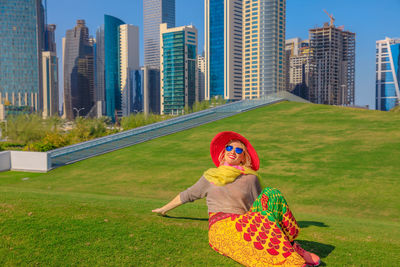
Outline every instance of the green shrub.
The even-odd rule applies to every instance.
[[[168,119],[172,117],[173,116],[164,115],[150,114],[138,113],[136,114],[132,114],[128,116],[121,119],[121,126],[123,130],[127,130],[143,126],[150,124]]]
[[[16,143],[8,142],[0,142],[0,151],[9,150],[22,150],[24,148],[25,144]]]

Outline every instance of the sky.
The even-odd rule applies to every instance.
[[[286,0],[286,39],[297,37],[308,40],[308,29],[322,26],[324,22],[329,22],[329,17],[325,14],[324,9],[335,17],[335,26],[344,25],[345,29],[356,33],[355,99],[356,105],[368,105],[371,109],[375,108],[375,41],[385,39],[385,37],[400,38],[400,25],[398,17],[400,13],[400,0]],[[95,36],[96,29],[104,23],[104,14],[112,15],[119,18],[128,24],[139,26],[140,36],[140,64],[143,65],[143,9],[142,0],[47,0],[47,24],[56,24],[56,34],[57,52],[59,59],[59,77],[62,82],[62,49],[61,40],[65,35],[66,30],[71,29],[75,26],[78,19],[84,19],[91,35]],[[202,53],[204,46],[204,0],[176,0],[176,26],[193,25],[198,29],[198,52]]]

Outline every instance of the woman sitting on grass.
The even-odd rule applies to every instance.
[[[287,203],[279,190],[268,187],[262,190],[257,172],[259,168],[259,159],[256,152],[248,140],[236,132],[225,131],[216,135],[211,142],[210,149],[212,159],[217,168],[212,168],[206,171],[196,184],[182,192],[166,205],[152,211],[161,215],[182,204],[206,197],[209,214],[209,244],[216,251],[246,266],[319,266],[320,260],[318,256],[303,249],[293,240],[298,236],[299,227],[289,208]]]

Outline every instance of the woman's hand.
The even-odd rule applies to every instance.
[[[165,216],[168,211],[172,209],[181,205],[182,203],[180,199],[179,193],[176,197],[163,207],[152,210],[152,212],[156,213],[160,215]]]
[[[162,208],[157,208],[159,209],[155,209],[151,211],[160,215],[165,216],[165,215],[167,211],[166,211]]]

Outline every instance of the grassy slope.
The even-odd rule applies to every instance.
[[[151,214],[150,210],[161,205],[195,182],[205,169],[212,166],[209,157],[209,142],[216,133],[225,130],[237,131],[249,138],[261,158],[261,174],[265,185],[281,188],[287,198],[302,228],[299,240],[307,248],[312,248],[322,256],[323,263],[329,266],[396,266],[400,259],[400,199],[399,195],[400,117],[395,113],[347,109],[338,107],[284,102],[238,115],[216,122],[56,169],[46,174],[7,172],[0,174],[0,265],[122,265],[145,266],[151,265],[174,266],[230,266],[236,263],[212,251],[207,243],[207,210],[203,200],[183,206],[169,213],[170,219]]]

